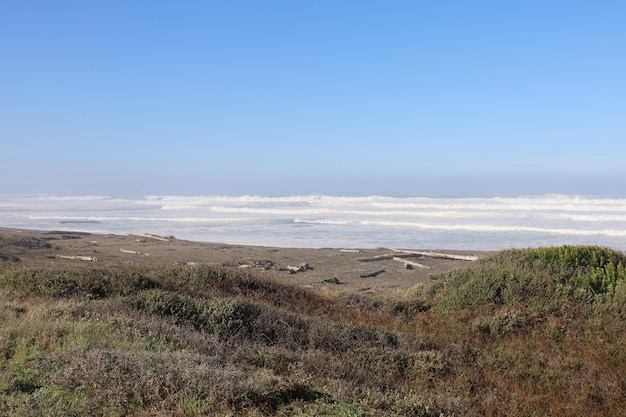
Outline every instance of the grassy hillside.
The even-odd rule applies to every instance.
[[[10,416],[127,416],[275,415],[332,416],[435,416],[622,415],[626,393],[626,260],[622,254],[598,247],[565,247],[502,251],[466,267],[435,277],[431,283],[413,288],[404,298],[373,298],[355,294],[326,297],[300,288],[262,280],[235,270],[202,266],[99,269],[85,267],[59,270],[21,267],[8,256],[0,267],[0,414]]]

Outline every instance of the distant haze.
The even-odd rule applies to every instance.
[[[246,195],[279,196],[297,195],[394,196],[464,197],[477,196],[507,196],[560,194],[608,197],[626,197],[626,189],[623,178],[618,176],[582,175],[529,175],[525,176],[499,175],[431,176],[396,178],[392,177],[328,178],[285,178],[214,176],[192,175],[185,177],[176,173],[161,172],[150,175],[139,173],[121,178],[113,176],[83,175],[60,181],[53,177],[48,179],[45,174],[37,178],[12,182],[5,180],[1,191],[7,195],[43,194],[60,195],[98,195],[120,197],[137,197],[151,195]]]

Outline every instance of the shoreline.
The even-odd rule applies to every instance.
[[[391,291],[404,292],[416,284],[428,282],[432,276],[455,268],[469,265],[474,258],[462,258],[468,256],[483,257],[491,252],[485,251],[459,250],[448,250],[433,248],[380,248],[370,249],[348,248],[292,248],[197,242],[144,233],[135,235],[102,234],[59,230],[49,231],[0,227],[0,245],[1,264],[9,264],[40,267],[136,267],[190,265],[201,264],[236,268],[254,275],[321,291],[348,292],[352,291],[371,292]],[[445,258],[440,255],[452,255],[458,259]]]
[[[494,251],[542,246],[583,245],[607,246],[622,251],[626,250],[626,199],[606,199],[572,195],[543,195],[539,196],[446,198],[366,196],[286,196],[282,197],[242,196],[147,196],[139,198],[116,198],[104,196],[62,196],[44,195],[39,197],[5,197],[0,214],[0,225],[11,228],[24,228],[36,230],[71,230],[105,234],[112,233],[123,234],[150,231],[191,241],[260,246],[318,248],[354,247],[361,248],[394,247]]]

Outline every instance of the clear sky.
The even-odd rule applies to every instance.
[[[594,194],[626,193],[626,1],[394,1],[390,0],[192,1],[17,1],[0,3],[0,194],[31,193],[131,195],[162,194],[373,194],[406,195],[520,194],[553,192]]]

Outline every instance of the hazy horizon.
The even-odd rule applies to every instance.
[[[475,176],[404,178],[340,178],[314,179],[293,181],[289,183],[279,180],[269,181],[265,178],[240,181],[227,181],[216,186],[210,182],[204,182],[200,179],[177,179],[173,177],[165,177],[155,183],[153,174],[152,181],[144,180],[140,177],[116,181],[109,178],[99,181],[88,178],[80,178],[82,183],[67,181],[61,186],[53,184],[45,185],[45,179],[24,188],[10,184],[2,188],[0,195],[58,195],[69,196],[96,195],[116,197],[139,197],[153,195],[179,195],[183,196],[210,195],[238,196],[245,195],[270,196],[302,196],[309,195],[354,196],[435,197],[470,197],[523,196],[559,194],[611,198],[626,197],[626,188],[622,188],[623,180],[618,177],[591,178],[587,177],[529,176]]]

